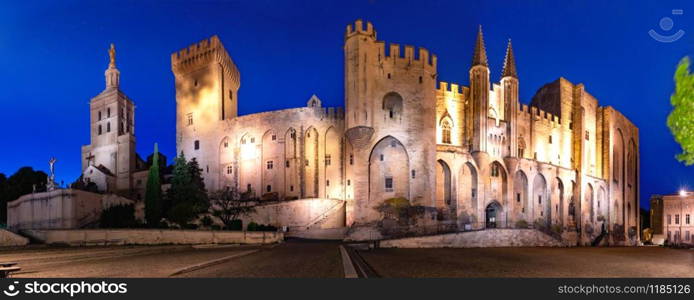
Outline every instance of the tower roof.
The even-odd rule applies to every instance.
[[[501,77],[511,77],[518,78],[514,55],[513,52],[511,40],[509,39],[503,67]]]
[[[489,67],[488,66],[487,57],[486,53],[481,24],[479,27],[473,57],[472,66],[481,65]]]

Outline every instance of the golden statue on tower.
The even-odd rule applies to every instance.
[[[115,68],[115,56],[116,52],[115,47],[113,43],[112,42],[109,51],[110,60],[109,67],[114,68]]]

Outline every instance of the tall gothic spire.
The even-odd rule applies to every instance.
[[[509,39],[506,53],[504,61],[504,65],[502,70],[502,74],[501,76],[502,78],[507,77],[511,77],[518,78],[517,73],[516,67],[515,60],[512,47],[511,39]]]
[[[118,89],[119,85],[119,72],[115,64],[115,56],[116,52],[114,44],[112,43],[108,51],[110,59],[109,66],[105,72],[106,86],[107,89],[114,88]]]
[[[474,51],[473,57],[472,66],[480,65],[488,67],[487,57],[484,42],[482,30],[482,26],[480,24],[479,28]]]

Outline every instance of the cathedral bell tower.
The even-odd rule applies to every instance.
[[[135,170],[136,163],[134,127],[134,111],[135,107],[131,99],[121,91],[119,86],[120,73],[116,66],[116,50],[112,43],[108,51],[110,61],[105,73],[105,89],[90,100],[90,144],[82,147],[82,167],[83,177],[88,178],[93,181],[98,181],[100,191],[119,193],[128,196],[132,186],[132,174]],[[96,171],[100,175],[95,175]]]

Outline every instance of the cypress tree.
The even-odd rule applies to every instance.
[[[162,197],[160,176],[158,147],[155,142],[154,149],[153,160],[149,170],[145,198],[145,215],[147,223],[150,227],[154,227],[158,225],[162,217]]]

